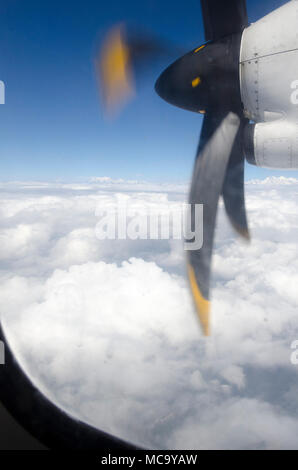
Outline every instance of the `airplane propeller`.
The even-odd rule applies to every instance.
[[[209,310],[211,262],[217,210],[219,198],[222,195],[227,216],[236,232],[246,240],[250,239],[245,207],[244,182],[244,170],[243,133],[248,120],[244,117],[240,91],[239,70],[239,58],[242,31],[248,24],[245,0],[201,0],[206,43],[184,55],[167,68],[158,79],[155,86],[156,92],[166,101],[181,108],[203,114],[204,118],[194,169],[189,200],[190,204],[204,204],[204,243],[202,249],[190,253],[188,259],[188,269],[191,288],[204,333],[209,335]],[[134,50],[138,43],[147,44],[141,37],[130,46],[122,37],[115,42],[114,36],[109,36],[104,44],[100,62],[101,84],[106,105],[117,103],[130,95],[133,71],[133,60],[124,60],[128,57],[134,57]],[[157,41],[151,41],[155,48],[140,48],[134,66],[138,67],[138,61],[147,59],[149,50],[152,58],[161,52]],[[110,71],[109,60],[118,65]]]

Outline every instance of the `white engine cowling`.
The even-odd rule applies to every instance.
[[[273,121],[273,122],[250,124],[245,128],[244,143],[244,149],[246,158],[248,162],[257,166],[274,169],[298,169],[298,127],[295,123],[284,120]]]
[[[246,127],[244,139],[244,148],[247,161],[261,167],[276,169],[298,169],[298,0],[292,0],[255,23],[244,30],[242,40],[240,58],[240,80],[242,101],[246,117],[255,123]]]
[[[298,122],[298,102],[297,98],[298,76],[298,0],[294,0],[284,5],[244,30],[242,40],[240,56],[240,79],[242,100],[246,116],[255,122],[265,122],[285,118]]]

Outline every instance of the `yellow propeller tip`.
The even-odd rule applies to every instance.
[[[204,298],[198,286],[196,279],[194,270],[192,266],[188,264],[188,273],[190,284],[191,289],[194,301],[200,322],[203,333],[206,337],[210,336],[210,315],[211,305],[208,300]]]
[[[96,62],[96,66],[104,105],[108,114],[112,114],[120,108],[134,93],[134,88],[130,58],[130,50],[124,39],[124,29],[122,25],[118,25],[110,30],[103,44],[99,55]]]

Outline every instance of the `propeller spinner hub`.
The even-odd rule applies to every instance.
[[[184,109],[196,112],[205,113],[218,110],[223,111],[228,110],[238,112],[242,109],[241,102],[239,74],[239,61],[241,34],[236,34],[199,47],[180,58],[167,68],[160,76],[155,85],[155,89],[159,96],[169,103]]]

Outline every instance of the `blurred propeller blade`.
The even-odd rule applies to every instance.
[[[235,114],[231,112],[224,116],[205,116],[193,176],[189,201],[191,205],[199,204],[203,204],[204,209],[203,224],[203,247],[199,250],[189,251],[188,270],[190,285],[195,304],[203,331],[207,337],[210,333],[210,301],[209,297],[210,285],[211,262],[218,202],[223,186],[226,172],[234,145],[241,123],[240,118]]]
[[[246,5],[246,0],[201,0],[201,5],[204,25],[206,41],[213,41],[228,35],[241,32],[248,24],[247,10]]]
[[[233,227],[237,233],[247,240],[250,240],[250,236],[246,214],[244,186],[244,169],[245,159],[242,144],[243,129],[247,122],[247,119],[242,119],[240,127],[236,138],[234,144],[225,177],[222,193],[226,212]]]
[[[103,44],[101,50],[96,59],[96,69],[99,82],[104,107],[108,114],[112,114],[123,106],[126,101],[132,96],[134,92],[133,75],[131,67],[131,53],[125,39],[125,28],[121,25],[115,27],[109,31]]]
[[[142,65],[147,64],[157,60],[161,56],[171,56],[183,53],[182,49],[168,43],[145,33],[136,31],[132,28],[127,29],[124,25],[117,25],[109,31],[96,57],[96,70],[100,88],[103,104],[106,111],[109,115],[114,114],[122,108],[135,94],[135,75]]]

